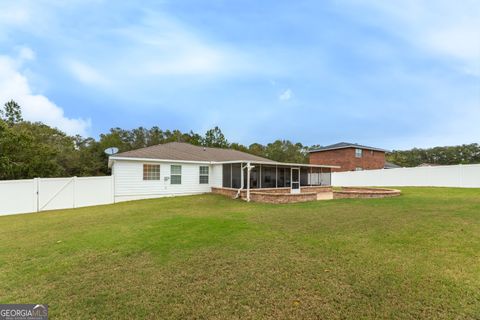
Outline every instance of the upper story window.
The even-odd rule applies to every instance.
[[[143,164],[143,180],[160,180],[160,165],[147,164]]]
[[[171,184],[181,184],[182,176],[182,166],[180,165],[171,165],[171,176],[170,178]]]
[[[356,148],[355,151],[355,157],[357,158],[361,158],[363,153],[363,150],[358,148]]]
[[[202,184],[208,184],[209,182],[209,167],[207,166],[200,166],[199,169],[199,183]]]

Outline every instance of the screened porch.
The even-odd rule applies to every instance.
[[[267,188],[297,188],[301,186],[331,186],[331,167],[303,164],[261,164],[251,162],[249,185],[250,189]],[[228,163],[223,165],[223,181],[222,186],[225,188],[246,189],[248,178],[246,163]]]

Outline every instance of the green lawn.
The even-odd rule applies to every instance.
[[[480,189],[420,188],[403,188],[403,196],[386,199],[349,199],[285,205],[272,205],[249,203],[213,195],[155,199],[104,206],[0,217],[0,303],[48,303],[51,318],[86,319],[156,318],[167,319],[372,319],[480,319]]]

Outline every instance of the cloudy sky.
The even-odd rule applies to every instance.
[[[288,139],[308,145],[347,141],[394,149],[480,142],[480,1],[406,0],[401,1],[347,0],[318,1],[196,0],[151,1],[53,0],[0,0],[0,103],[14,98],[22,105],[25,119],[42,121],[70,133],[96,137],[112,127],[130,128],[156,125],[164,129],[202,132],[216,125],[220,126],[230,140],[247,144],[254,142],[266,143],[276,139]]]

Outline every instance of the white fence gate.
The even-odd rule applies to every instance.
[[[332,186],[426,186],[449,187],[480,188],[480,164],[462,165],[440,166],[405,168],[356,171],[346,172],[338,172],[332,173]]]
[[[114,188],[112,175],[103,177],[82,177],[60,178],[39,178],[24,180],[16,180],[0,181],[0,215],[43,211],[48,210],[72,208],[104,204],[114,203]]]

